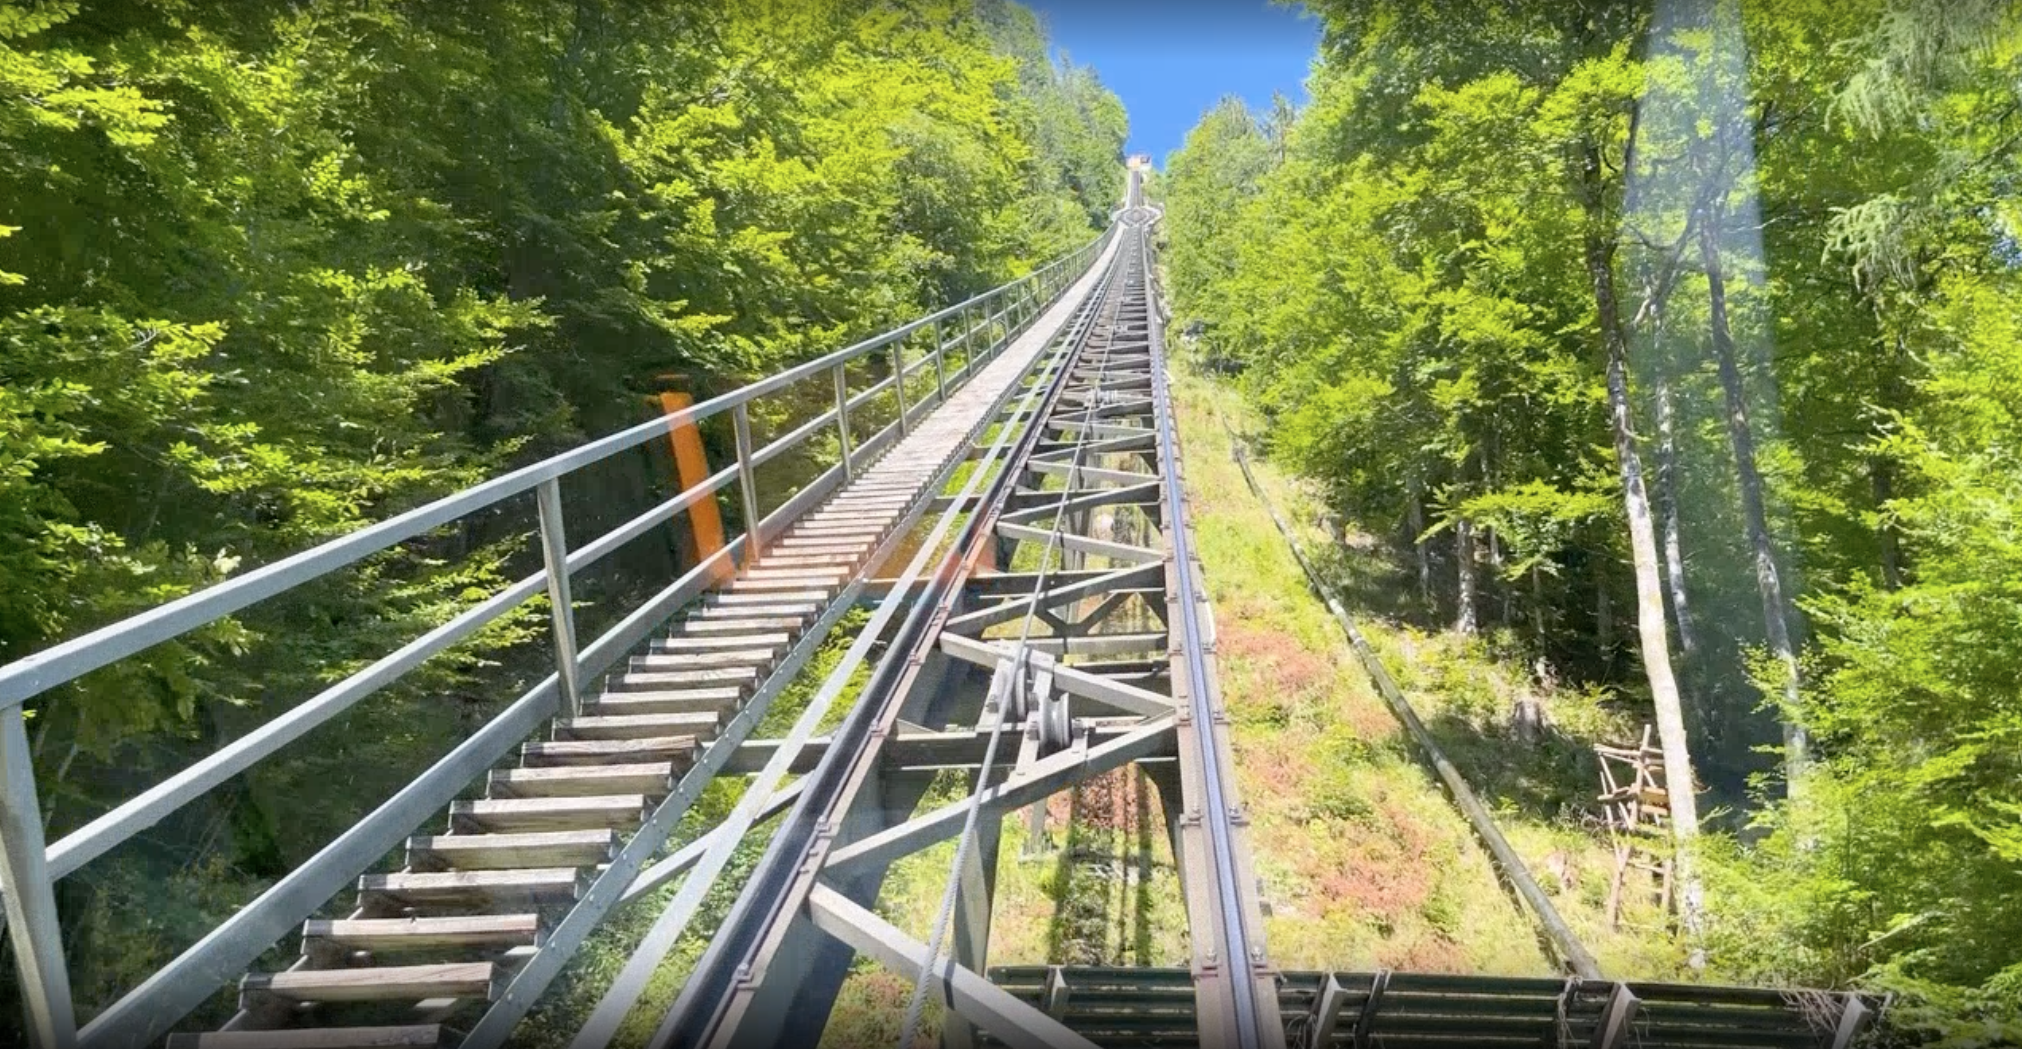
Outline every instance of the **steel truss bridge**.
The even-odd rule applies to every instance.
[[[37,1045],[299,1049],[516,1044],[520,1025],[604,920],[650,896],[662,910],[572,1038],[573,1049],[615,1045],[654,979],[748,842],[763,849],[651,1037],[651,1045],[735,1049],[816,1045],[852,963],[873,958],[914,986],[902,1029],[961,1047],[1203,1046],[1230,1049],[1396,1046],[1847,1046],[1871,1021],[1876,1003],[1858,995],[1614,982],[1575,948],[1567,976],[1530,978],[1279,970],[1269,952],[1215,667],[1214,622],[1192,540],[1153,272],[1153,225],[1133,168],[1124,204],[1102,238],[1018,281],[870,340],[469,489],[0,669],[0,886],[29,1033]],[[80,1028],[64,960],[54,884],[539,595],[548,597],[556,669],[383,804]],[[545,567],[53,843],[45,841],[22,705],[79,677],[525,493],[533,493]],[[989,945],[1003,821],[1091,777],[1135,764],[1155,786],[1183,887],[1188,962],[1174,968],[991,967]],[[593,464],[727,412],[736,460],[590,542],[570,542],[560,484]],[[577,637],[571,581],[605,556],[731,490],[748,528],[589,640]],[[937,919],[922,937],[879,915],[880,888],[895,861],[954,843]],[[753,736],[819,647],[846,637],[850,645],[779,738]],[[830,438],[838,451],[828,469],[785,495],[760,490],[759,468]],[[727,817],[678,850],[668,840],[716,777],[741,777],[744,790]],[[752,404],[787,395],[822,409],[761,446]],[[237,987],[237,1014],[207,1031],[187,1018],[227,986]],[[967,786],[952,800],[928,791],[953,773]],[[837,630],[851,608],[870,612],[853,636]],[[279,944],[294,962],[261,966]]]

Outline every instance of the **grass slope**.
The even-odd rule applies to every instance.
[[[1182,366],[1174,382],[1193,523],[1220,634],[1218,653],[1224,696],[1231,709],[1240,783],[1254,819],[1251,839],[1272,916],[1266,921],[1272,957],[1283,968],[1385,967],[1466,973],[1539,974],[1554,971],[1525,914],[1499,884],[1485,853],[1387,709],[1241,475],[1216,408],[1240,431],[1245,428],[1240,398]],[[1588,693],[1559,692],[1542,696],[1551,727],[1543,740],[1523,744],[1510,728],[1509,712],[1528,675],[1493,658],[1486,643],[1448,633],[1426,633],[1370,610],[1397,607],[1410,584],[1403,571],[1367,541],[1343,550],[1316,527],[1318,502],[1266,462],[1252,461],[1260,482],[1337,586],[1395,677],[1574,929],[1611,976],[1678,977],[1683,959],[1668,937],[1637,928],[1661,925],[1656,908],[1631,901],[1622,930],[1609,930],[1604,913],[1613,861],[1604,838],[1583,825],[1597,784],[1589,746],[1602,738],[1628,738],[1636,726]]]

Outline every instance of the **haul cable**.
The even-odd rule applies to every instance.
[[[942,898],[900,1032],[898,1049],[909,1049],[920,1026],[930,974],[941,959],[941,953],[957,901],[960,877],[976,832],[1001,736],[1012,707],[1012,695],[1026,687],[1025,676],[1031,632],[1039,604],[1053,570],[1053,556],[1062,536],[1062,518],[1075,491],[1075,481],[1085,458],[1090,428],[1078,431],[1074,455],[1054,510],[1054,523],[1040,558],[1033,588],[1026,600],[1032,608],[1022,619],[1020,631],[1008,657],[1008,678],[1000,662],[999,681],[993,683],[990,694],[996,703],[996,715],[977,776],[977,788],[967,808]],[[1098,327],[1114,328],[1117,305],[1112,301],[1113,289],[1106,283],[1098,292],[1102,300],[1097,307]],[[943,978],[944,993],[950,994],[951,981]],[[1071,377],[1071,369],[1063,372],[1063,382]],[[1106,357],[1102,366],[1106,373],[1109,363]],[[952,997],[944,1004],[953,1009]]]

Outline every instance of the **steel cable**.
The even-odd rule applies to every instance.
[[[1032,591],[1025,600],[1028,607],[1010,657],[1010,677],[1003,695],[997,695],[997,712],[977,776],[976,787],[965,815],[949,874],[918,977],[900,1031],[898,1048],[907,1049],[913,1042],[922,1019],[929,975],[938,965],[959,892],[962,871],[972,844],[1002,733],[1011,708],[1010,698],[1024,686],[1024,674],[1029,652],[1030,635],[1041,595],[1053,570],[1053,554],[1061,539],[1066,505],[1073,495],[1076,476],[1083,463],[1090,430],[1086,426],[1077,432],[1075,452],[1054,511],[1054,524],[1044,549]],[[1114,326],[1118,303],[1109,277],[1095,294],[1100,296],[1097,313],[1105,316],[1096,324]],[[1062,380],[1070,379],[1081,355],[1078,349]],[[951,996],[950,979],[942,978],[944,996]],[[1105,373],[1109,366],[1106,352],[1101,366]],[[1085,342],[1093,332],[1093,328],[1080,336]],[[943,1002],[952,1011],[952,997]],[[1094,385],[1099,394],[1100,375]],[[1044,426],[1045,419],[1038,419],[1036,425]]]

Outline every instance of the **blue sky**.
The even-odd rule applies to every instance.
[[[1023,0],[1047,21],[1055,48],[1065,50],[1077,64],[1094,66],[1105,84],[1121,98],[1130,113],[1130,153],[1149,153],[1160,167],[1203,113],[1226,94],[1239,94],[1254,109],[1267,108],[1274,90],[1304,104],[1303,80],[1318,44],[1320,22],[1302,11],[1276,6],[1261,0]]]

